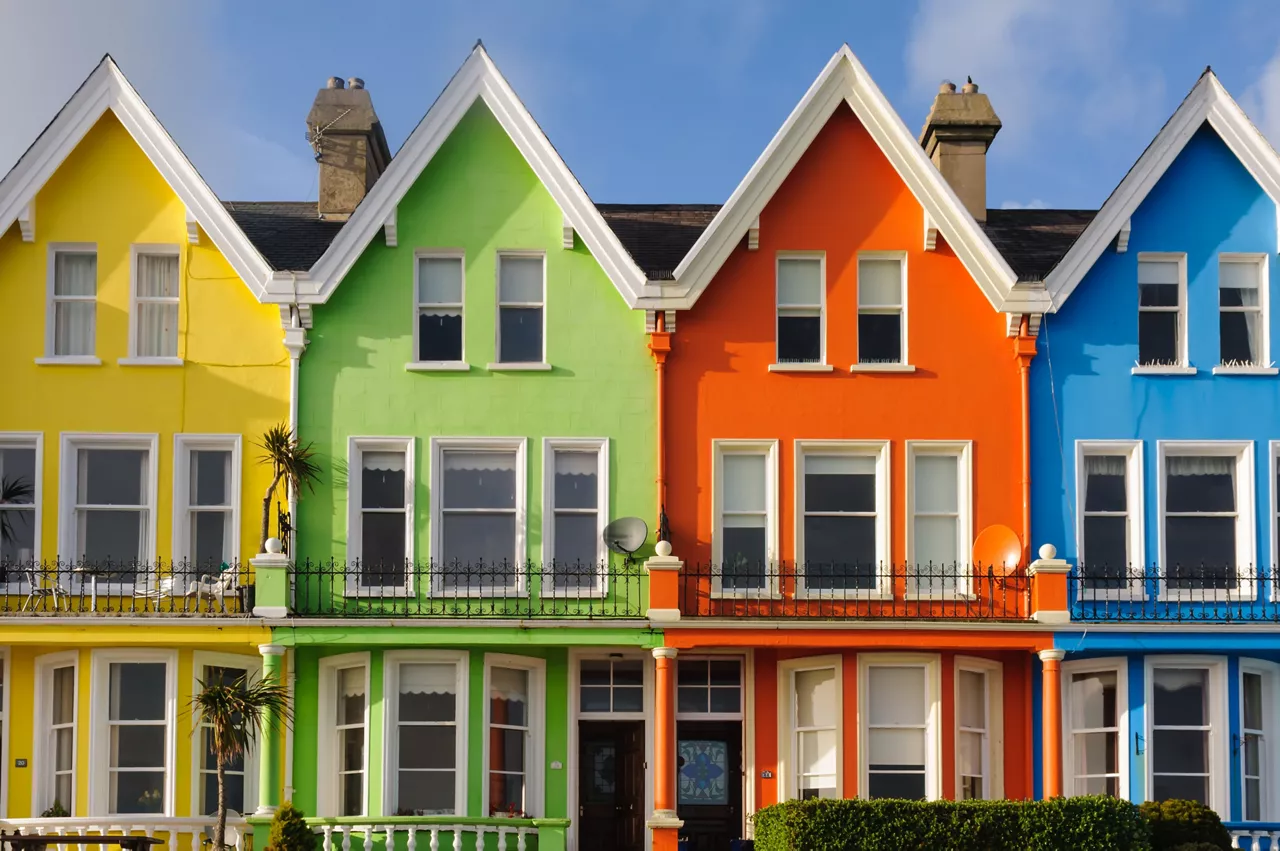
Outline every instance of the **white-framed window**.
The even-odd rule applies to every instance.
[[[350,437],[348,443],[348,561],[358,562],[359,570],[348,573],[347,593],[353,595],[374,589],[379,593],[388,588],[407,588],[414,549],[414,437]]]
[[[458,815],[466,813],[466,768],[468,654],[464,651],[394,651],[384,655],[384,705],[387,736],[384,809],[388,815]]]
[[[48,276],[48,313],[46,333],[46,357],[53,359],[71,359],[84,362],[96,362],[97,246],[92,243],[57,243],[49,245]]]
[[[1122,596],[1126,594],[1140,595],[1144,592],[1141,582],[1132,585],[1129,579],[1139,579],[1144,575],[1143,482],[1143,457],[1141,441],[1077,441],[1077,548],[1080,571],[1088,596]]]
[[[131,266],[132,272],[129,355],[135,359],[172,361],[178,359],[178,336],[180,293],[180,247],[176,245],[135,245],[131,246]]]
[[[1160,560],[1164,595],[1194,594],[1198,599],[1213,591],[1251,597],[1256,584],[1250,568],[1255,564],[1253,517],[1253,446],[1251,441],[1162,441],[1158,442],[1160,488]]]
[[[677,717],[693,720],[740,720],[744,713],[744,692],[743,661],[741,657],[731,656],[689,657],[681,655],[677,661],[677,686],[676,707]]]
[[[543,593],[551,592],[561,597],[604,594],[607,575],[608,552],[602,538],[609,514],[609,455],[607,438],[548,438],[543,440]]]
[[[56,804],[69,814],[76,814],[76,790],[79,695],[78,682],[78,651],[68,651],[40,656],[35,659],[35,692],[34,709],[37,733],[33,742],[33,811],[44,812]]]
[[[260,675],[261,667],[260,657],[198,651],[193,656],[193,695],[205,685],[232,685],[243,679]],[[211,725],[202,721],[197,735],[193,736],[193,764],[196,770],[196,777],[193,786],[193,812],[202,815],[216,815],[218,799],[217,780],[217,761],[210,751]],[[251,748],[228,765],[225,771],[226,799],[229,809],[241,814],[253,813],[257,804],[257,748]]]
[[[825,258],[824,254],[781,253],[776,258],[777,339],[776,359],[779,364],[810,363],[825,363]]]
[[[445,595],[510,595],[522,592],[525,578],[526,476],[526,438],[432,438],[431,539],[433,569],[433,593]]]
[[[1107,795],[1124,798],[1128,796],[1127,660],[1113,658],[1064,662],[1062,666],[1064,733],[1064,790],[1066,795]]]
[[[907,554],[908,570],[912,575],[911,591],[925,595],[949,595],[969,593],[969,562],[972,543],[972,495],[971,442],[907,441],[907,513],[908,517]]]
[[[790,660],[779,663],[779,756],[780,790],[782,799],[841,798],[843,788],[843,710],[842,657],[834,655]]]
[[[576,669],[578,712],[579,717],[597,718],[607,716],[645,718],[646,661],[639,657],[608,657],[579,658]]]
[[[465,281],[464,256],[461,252],[432,252],[417,252],[415,259],[415,283],[414,358],[418,363],[458,363],[464,361],[464,325],[463,321]]]
[[[0,432],[0,575],[0,583],[22,579],[21,571],[32,562],[39,560],[42,487],[42,464],[43,434],[39,433]]]
[[[941,794],[939,773],[940,757],[939,714],[940,664],[937,656],[925,654],[859,654],[860,756],[863,795],[868,798],[937,799]]]
[[[93,650],[93,723],[90,809],[92,815],[173,815],[174,787],[177,652],[168,650]]]
[[[858,260],[858,364],[907,364],[906,327],[906,255],[899,252],[859,252]]]
[[[865,596],[866,592],[892,593],[892,576],[888,570],[890,533],[889,464],[889,441],[799,441],[795,441],[796,465],[796,561],[803,592],[837,597],[852,593]]]
[[[66,558],[84,561],[111,579],[127,579],[133,576],[138,565],[154,560],[158,436],[154,434],[88,434],[63,432],[62,437],[61,466],[62,471],[60,551]]]
[[[1276,711],[1280,704],[1280,667],[1274,663],[1253,659],[1240,659],[1240,684],[1241,730],[1239,744],[1243,818],[1248,821],[1272,821],[1280,810],[1280,790],[1275,777],[1277,728]]]
[[[319,668],[319,720],[317,809],[322,817],[363,816],[367,814],[368,737],[370,697],[370,653],[349,653],[322,659]]]
[[[545,734],[542,709],[545,678],[545,660],[502,654],[485,654],[485,749],[486,781],[483,787],[482,811],[490,816],[507,813],[535,817],[541,815],[542,751]]]
[[[1188,363],[1186,302],[1187,304],[1186,255],[1181,253],[1142,253],[1138,254],[1138,367],[1186,367]]]
[[[1178,799],[1198,801],[1220,812],[1228,812],[1227,690],[1225,679],[1225,661],[1217,658],[1198,657],[1146,656],[1147,733],[1147,798],[1155,801]]]
[[[1234,254],[1224,253],[1219,255],[1219,308],[1220,364],[1229,367],[1269,367],[1268,293],[1269,289],[1268,260],[1266,254]]]
[[[502,251],[497,254],[498,313],[497,361],[501,364],[523,363],[528,364],[545,362],[545,255],[540,252],[514,252]]]
[[[713,522],[712,559],[717,568],[713,576],[713,592],[727,594],[769,592],[776,584],[776,563],[778,551],[777,515],[778,441],[717,440],[713,442]]]
[[[956,798],[964,800],[993,800],[1003,798],[1003,710],[1002,666],[999,662],[971,657],[955,657],[956,752]]]
[[[199,570],[216,575],[223,565],[231,565],[239,555],[239,515],[241,476],[241,435],[225,435],[179,434],[175,436],[174,493],[174,556]]]

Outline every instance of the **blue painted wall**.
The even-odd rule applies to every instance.
[[[1272,561],[1269,521],[1274,515],[1268,480],[1268,441],[1280,438],[1280,376],[1213,376],[1211,369],[1219,362],[1218,254],[1222,252],[1264,252],[1269,255],[1272,357],[1280,353],[1276,316],[1280,293],[1276,207],[1212,129],[1206,125],[1194,136],[1133,215],[1131,239],[1125,254],[1108,247],[1058,313],[1045,317],[1031,374],[1032,500],[1032,548],[1051,542],[1067,560],[1076,561],[1075,442],[1082,439],[1143,440],[1145,553],[1148,567],[1158,558],[1158,474],[1157,439],[1248,439],[1254,441],[1257,561],[1264,567]],[[1187,256],[1189,361],[1199,372],[1183,376],[1135,376],[1130,373],[1137,359],[1138,302],[1137,265],[1139,252],[1185,252]]]

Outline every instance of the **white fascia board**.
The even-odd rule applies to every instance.
[[[482,47],[477,45],[342,229],[305,277],[313,282],[318,302],[327,301],[383,224],[391,208],[398,204],[478,97],[483,100],[581,238],[629,306],[635,307],[647,280]]]
[[[833,56],[737,188],[675,270],[678,286],[671,288],[674,296],[695,301],[729,256],[751,222],[765,206],[842,101],[848,104],[993,306],[999,311],[1016,280],[1015,274],[937,170],[851,50],[845,45]]]
[[[1211,71],[1205,72],[1185,99],[1104,204],[1092,221],[1044,281],[1056,311],[1060,308],[1162,177],[1206,120],[1273,202],[1280,206],[1280,158]]]
[[[98,65],[47,128],[0,183],[0,234],[10,227],[21,210],[31,201],[107,109],[111,110],[210,238],[255,297],[261,299],[270,267],[239,227],[110,57],[108,55]]]

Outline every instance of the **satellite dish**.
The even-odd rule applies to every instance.
[[[610,551],[624,555],[627,559],[642,546],[647,538],[648,530],[646,523],[639,517],[624,517],[615,520],[608,524],[603,533],[603,540]]]
[[[1007,526],[996,524],[983,529],[974,542],[972,549],[972,558],[974,566],[988,566],[1000,569],[1007,573],[1014,572],[1022,558],[1022,544],[1017,534]]]

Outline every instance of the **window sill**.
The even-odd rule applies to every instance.
[[[410,362],[405,365],[406,371],[423,372],[464,372],[471,370],[471,365],[467,362],[460,361],[442,362],[436,361],[434,362]]]
[[[35,359],[36,365],[67,366],[98,366],[102,364],[101,360],[95,356],[65,356],[63,357],[44,357]]]
[[[1165,375],[1193,375],[1197,373],[1197,368],[1186,366],[1135,366],[1131,368],[1131,374],[1136,375],[1152,375],[1156,376]]]
[[[1217,366],[1212,368],[1212,374],[1217,375],[1267,376],[1280,374],[1280,369],[1274,367],[1246,366]]]
[[[117,365],[128,366],[162,366],[167,367],[184,365],[183,359],[175,357],[127,357],[117,359]]]
[[[833,371],[834,367],[828,364],[820,363],[800,362],[802,363],[773,363],[768,365],[768,372],[829,372]]]
[[[486,365],[486,369],[493,372],[518,371],[551,371],[553,367],[551,364],[544,362],[527,362],[523,363],[490,363]]]
[[[870,373],[874,372],[893,373],[915,373],[916,367],[910,364],[894,363],[878,364],[872,363],[868,364],[856,363],[850,366],[850,372],[854,373],[865,372]]]

